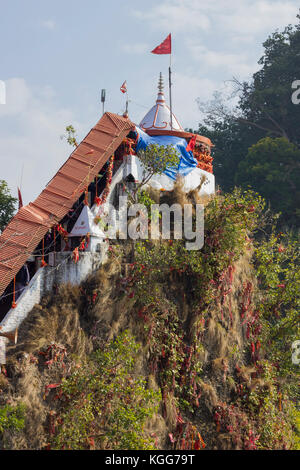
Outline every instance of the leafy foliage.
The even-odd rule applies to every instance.
[[[74,147],[77,147],[78,145],[77,139],[76,136],[76,132],[75,128],[71,125],[67,125],[65,131],[66,129],[66,135],[61,137],[66,139],[68,143],[68,144]]]
[[[244,186],[251,185],[255,190],[259,190],[270,202],[271,206],[282,213],[282,220],[298,226],[300,219],[299,207],[300,199],[299,183],[300,177],[300,168],[299,164],[300,154],[300,150],[293,144],[283,137],[274,139],[267,137],[258,142],[250,148],[246,157],[240,164],[235,177],[236,181]]]
[[[155,174],[162,174],[167,168],[172,167],[177,167],[179,163],[179,156],[177,150],[171,145],[166,146],[155,144],[150,144],[145,150],[141,150],[137,153],[139,158],[143,164],[145,170],[144,177],[144,184]]]
[[[14,406],[7,404],[1,407],[0,408],[0,436],[3,435],[4,431],[17,432],[23,429],[25,425],[25,413],[26,409],[24,404],[20,403],[18,405]]]
[[[157,406],[160,396],[157,392],[147,389],[145,380],[135,376],[133,370],[140,347],[128,333],[124,332],[104,348],[95,352],[88,363],[79,368],[63,381],[61,388],[61,396],[64,403],[60,416],[56,418],[57,429],[53,441],[54,448],[61,449],[85,449],[89,448],[116,449],[153,449],[154,444],[151,438],[144,436],[143,427],[146,420],[157,410]]]
[[[299,259],[299,244],[283,234],[276,235],[274,232],[269,239],[258,244],[255,254],[257,273],[261,294],[259,298],[258,307],[261,313],[262,331],[260,338],[270,361],[278,367],[278,376],[289,378],[283,388],[297,390],[297,365],[292,364],[291,357],[292,342],[299,338],[300,333],[299,312],[300,302],[299,298],[300,286]]]
[[[4,180],[0,180],[0,232],[3,231],[6,226],[13,215],[15,210],[15,206],[17,199],[11,196],[11,194],[7,184]]]
[[[300,136],[298,123],[300,118],[300,108],[292,103],[291,98],[292,91],[291,86],[294,80],[299,79],[300,73],[300,66],[299,61],[294,58],[298,56],[300,49],[300,21],[294,27],[290,25],[285,28],[283,32],[275,31],[263,44],[264,50],[264,54],[259,61],[261,69],[253,75],[253,81],[248,84],[244,83],[240,103],[240,107],[246,120],[254,123],[269,132],[272,137],[285,137],[299,147],[300,143]]]
[[[154,245],[148,241],[136,244],[136,255],[128,281],[130,296],[138,299],[138,317],[143,321],[149,347],[151,371],[158,374],[163,393],[163,404],[167,410],[167,397],[172,393],[175,398],[176,413],[194,416],[201,401],[203,368],[201,359],[203,350],[204,326],[210,315],[210,307],[217,304],[220,310],[220,327],[224,324],[223,311],[224,300],[230,291],[234,273],[234,264],[244,252],[251,248],[250,234],[254,234],[263,225],[265,202],[257,193],[235,189],[233,193],[214,198],[206,207],[205,230],[205,242],[201,251],[187,251],[182,240],[171,240]],[[291,344],[299,335],[299,285],[298,256],[296,244],[287,238],[285,244],[279,236],[271,235],[267,240],[258,242],[255,251],[255,267],[259,285],[255,290],[250,280],[241,287],[243,291],[240,301],[240,317],[245,329],[246,350],[233,353],[228,360],[222,360],[224,380],[236,357],[245,362],[250,361],[255,365],[252,379],[256,386],[233,380],[235,391],[232,403],[220,403],[216,411],[217,430],[228,433],[234,448],[247,449],[295,448],[296,436],[293,432],[297,413],[292,401],[298,398],[297,386],[298,369],[291,361]],[[193,318],[193,330],[187,329],[181,311],[185,298]],[[182,424],[178,421],[175,436],[181,435],[178,430]],[[175,280],[176,293],[171,287]],[[191,449],[194,444],[185,442]],[[232,317],[227,325],[232,326]]]
[[[214,145],[212,149],[212,153],[214,160],[213,165],[216,182],[222,189],[223,191],[228,192],[232,190],[236,184],[240,185],[240,181],[235,179],[236,171],[239,164],[247,153],[249,148],[257,141],[258,136],[251,131],[233,118],[229,117],[221,121],[216,120],[214,114],[205,125],[200,125],[196,133],[210,138]],[[258,137],[264,137],[260,133]]]

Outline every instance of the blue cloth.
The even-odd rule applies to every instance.
[[[136,149],[137,153],[140,150],[145,150],[147,146],[152,144],[168,146],[169,145],[173,146],[178,152],[180,159],[178,167],[168,167],[164,173],[169,177],[175,181],[178,173],[182,176],[184,176],[191,172],[193,168],[197,167],[197,162],[193,155],[192,151],[188,152],[186,151],[187,143],[185,139],[180,137],[164,135],[150,136],[139,128],[135,127],[138,134],[138,140]]]

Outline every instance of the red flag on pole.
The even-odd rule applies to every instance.
[[[18,193],[19,207],[18,206],[19,210],[22,206],[23,208],[23,203],[20,189],[18,186]]]
[[[151,53],[158,54],[171,54],[171,32],[167,37],[161,44],[151,51]]]
[[[127,91],[127,85],[126,81],[124,81],[120,88],[120,90],[122,93],[126,93]]]
[[[186,152],[193,151],[196,144],[196,141],[197,137],[195,134],[190,140],[186,148]]]

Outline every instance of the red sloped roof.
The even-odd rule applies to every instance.
[[[135,126],[129,119],[107,112],[102,117],[73,152],[35,201],[21,208],[13,218],[0,236],[0,295],[1,295],[49,229],[66,215],[86,187],[95,177],[108,159],[126,136]]]

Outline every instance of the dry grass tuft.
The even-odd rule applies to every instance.
[[[21,325],[19,331],[19,336],[17,345],[8,349],[8,357],[13,356],[20,351],[29,353],[33,353],[38,351],[52,343],[58,343],[64,345],[69,352],[82,356],[91,349],[88,341],[80,323],[79,306],[79,289],[69,286],[62,286],[54,303],[52,299],[49,304],[46,298],[41,305],[36,305]]]

